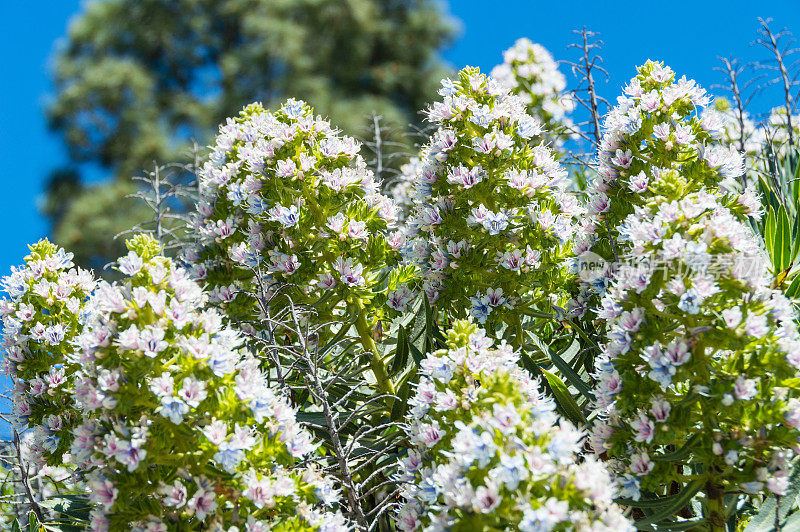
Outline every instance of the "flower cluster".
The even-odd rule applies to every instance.
[[[759,208],[756,196],[723,194],[719,187],[743,172],[740,155],[707,137],[713,125],[688,116],[692,106],[708,103],[704,93],[693,81],[675,80],[671,69],[649,61],[626,88],[627,96],[611,114],[601,150],[601,184],[611,218],[629,212],[611,229],[621,261],[606,269],[603,280],[593,285],[602,297],[597,317],[606,325],[603,352],[596,362],[596,406],[604,412],[592,429],[591,444],[596,454],[608,457],[622,495],[638,500],[643,494],[666,495],[668,485],[695,479],[706,483],[706,497],[729,490],[756,493],[765,488],[779,495],[787,489],[789,460],[800,436],[800,396],[796,384],[800,367],[800,341],[792,305],[782,294],[770,288],[767,262],[750,227],[741,220],[745,214],[757,215]],[[676,468],[676,461],[689,469]]]
[[[269,386],[258,361],[241,349],[238,334],[224,326],[217,310],[203,310],[208,299],[200,287],[169,259],[159,256],[160,246],[150,237],[138,236],[128,242],[130,253],[119,261],[119,270],[127,276],[120,284],[101,283],[86,305],[90,315],[78,341],[82,371],[75,376],[74,398],[84,413],[84,422],[76,428],[71,452],[88,472],[89,499],[97,506],[92,515],[92,530],[110,530],[225,529],[237,523],[249,532],[267,530],[277,523],[292,530],[347,530],[341,515],[325,508],[336,503],[338,496],[330,480],[311,467],[296,464],[316,449],[310,435],[296,420],[294,409]]]
[[[302,101],[289,100],[274,114],[253,103],[221,127],[213,150],[199,175],[201,194],[195,225],[201,245],[186,254],[195,278],[207,282],[213,302],[224,306],[229,316],[251,319],[253,314],[251,293],[264,292],[267,300],[279,288],[297,304],[312,304],[323,320],[340,311],[342,303],[368,309],[374,319],[402,311],[410,298],[396,296],[410,291],[414,270],[409,267],[395,268],[386,276],[388,268],[398,263],[401,238],[388,232],[397,220],[397,209],[392,200],[380,194],[374,177],[358,153],[360,146],[354,139],[339,134]]]
[[[0,300],[0,315],[3,324],[2,347],[5,352],[2,364],[2,372],[12,378],[14,394],[13,407],[13,426],[20,432],[27,428],[33,429],[33,436],[28,445],[30,461],[39,468],[46,464],[59,465],[63,464],[63,454],[70,449],[72,428],[79,422],[79,416],[70,397],[72,384],[71,379],[77,365],[71,356],[74,350],[72,340],[80,331],[80,316],[87,296],[94,288],[95,282],[90,272],[73,267],[72,255],[45,240],[30,246],[31,254],[25,258],[26,264],[2,279],[2,286],[8,297]]]
[[[432,105],[428,113],[430,121],[438,125],[438,129],[422,152],[415,183],[415,207],[407,223],[411,238],[406,246],[406,254],[422,266],[424,288],[430,301],[458,316],[466,309],[481,323],[517,323],[520,313],[543,304],[549,312],[552,305],[564,304],[563,288],[568,278],[565,260],[570,252],[574,218],[585,211],[567,191],[567,172],[555,161],[551,150],[540,141],[542,121],[527,114],[522,100],[506,91],[497,81],[468,66],[460,72],[457,80],[444,79],[440,92],[444,100]]]
[[[701,112],[710,102],[710,97],[694,80],[676,79],[673,71],[660,63],[648,61],[624,90],[625,96],[618,97],[618,103],[605,118],[596,169],[596,177],[589,189],[588,213],[575,240],[574,254],[588,258],[582,266],[582,278],[596,292],[602,292],[612,273],[611,265],[606,263],[603,268],[586,265],[598,256],[606,261],[618,261],[625,257],[630,247],[618,233],[623,221],[638,206],[644,206],[652,196],[676,197],[705,189],[727,191],[740,189],[735,179],[743,173],[743,160],[736,148],[719,142],[727,123],[719,112]],[[751,187],[732,196],[736,201],[728,206],[738,215],[759,217],[761,207],[755,188]]]
[[[575,102],[571,95],[564,92],[566,85],[566,79],[558,69],[558,65],[549,51],[539,44],[534,43],[526,38],[519,38],[512,47],[503,53],[504,62],[491,71],[490,76],[502,83],[506,88],[523,99],[527,107],[527,112],[541,120],[546,131],[546,136],[557,142],[563,141],[575,132],[576,127],[567,115],[575,109]]]
[[[552,400],[544,396],[535,381],[517,365],[518,356],[504,343],[495,349],[483,330],[466,321],[458,321],[448,333],[448,348],[431,354],[421,362],[421,379],[411,404],[407,432],[413,447],[401,462],[399,480],[405,484],[403,494],[406,500],[398,513],[397,523],[400,530],[519,530],[523,532],[548,531],[568,525],[574,530],[611,531],[634,530],[613,501],[609,475],[601,463],[589,458],[580,463],[575,458],[582,445],[582,433],[569,423],[557,418]]]

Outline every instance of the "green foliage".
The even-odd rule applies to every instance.
[[[154,163],[184,160],[192,138],[205,145],[221,121],[255,99],[268,106],[289,96],[305,99],[351,134],[366,123],[371,110],[383,116],[385,122],[402,126],[416,119],[416,113],[433,94],[444,70],[435,53],[452,36],[455,27],[432,0],[105,0],[87,3],[84,12],[72,22],[64,45],[54,59],[55,95],[47,111],[53,129],[63,137],[73,161],[98,164],[125,182]],[[75,187],[51,187],[51,196],[44,201],[46,211],[54,213],[54,240],[73,249],[79,264],[103,264],[124,251],[121,242],[113,243],[112,236],[146,218],[118,204],[128,192],[117,184],[89,188],[75,196]]]
[[[759,183],[760,189],[768,215],[755,227],[760,231],[770,257],[774,279],[773,286],[782,290],[790,297],[797,297],[800,293],[800,276],[798,276],[798,252],[800,252],[800,184],[800,150],[791,147],[786,154],[767,158],[772,161],[768,166],[767,171],[760,176]],[[771,155],[767,146],[768,155]]]

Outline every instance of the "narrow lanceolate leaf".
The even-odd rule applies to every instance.
[[[788,268],[791,263],[791,253],[792,241],[791,228],[785,208],[781,207],[776,214],[776,223],[773,247],[772,258],[774,268],[774,272],[776,276]]]
[[[675,496],[670,498],[670,502],[658,511],[646,518],[636,522],[637,528],[643,529],[642,527],[651,525],[675,515],[678,511],[689,503],[696,493],[700,491],[704,485],[704,481],[699,478],[683,488],[681,492]],[[665,523],[668,525],[673,523]],[[658,529],[661,529],[660,524]]]
[[[562,380],[554,374],[542,368],[539,369],[545,377],[555,396],[556,401],[567,418],[577,425],[586,425],[587,421],[579,406],[570,393]]]
[[[676,451],[662,455],[656,455],[652,457],[653,460],[658,461],[665,461],[669,462],[681,460],[690,454],[699,438],[699,434],[695,434],[678,449]]]
[[[795,275],[792,281],[789,285],[785,290],[786,296],[790,298],[796,298],[800,293],[800,275]]]
[[[398,327],[397,339],[394,356],[389,372],[393,376],[399,374],[407,365],[409,353],[408,338],[404,327],[402,325]]]
[[[646,524],[638,524],[636,525],[639,530],[658,532],[674,532],[690,530],[703,530],[707,529],[702,526],[706,524],[706,519],[691,519],[693,520],[680,521],[648,525]]]
[[[565,360],[536,336],[532,335],[534,344],[548,357],[567,381],[585,397],[591,401],[595,399],[589,387]],[[565,351],[569,351],[572,346]]]
[[[763,235],[766,247],[770,257],[773,257],[773,253],[776,230],[776,218],[774,210],[771,207],[766,219]]]

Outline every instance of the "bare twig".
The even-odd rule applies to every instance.
[[[602,66],[603,58],[596,53],[602,48],[603,41],[595,38],[600,34],[589,30],[585,26],[580,30],[573,30],[573,33],[579,36],[578,43],[571,43],[567,48],[575,48],[581,51],[581,56],[576,62],[563,61],[571,67],[573,73],[579,80],[578,86],[572,92],[577,101],[591,114],[587,123],[591,124],[594,147],[599,144],[601,138],[600,127],[600,119],[602,115],[600,108],[601,103],[608,110],[609,104],[607,100],[597,94],[596,79],[596,72],[604,75],[608,83],[609,75],[606,69]]]
[[[769,27],[771,20],[759,18],[760,27],[758,31],[760,38],[756,41],[770,51],[773,56],[772,60],[758,63],[757,68],[776,72],[776,76],[768,81],[768,85],[775,84],[780,84],[783,90],[784,98],[784,106],[786,113],[788,140],[789,146],[793,145],[793,133],[792,115],[796,100],[792,89],[798,85],[798,76],[797,61],[793,61],[793,57],[800,49],[793,47],[795,40],[786,28],[775,34]]]

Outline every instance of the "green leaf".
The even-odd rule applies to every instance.
[[[14,518],[14,520],[11,524],[10,532],[21,532],[21,526],[18,520]]]
[[[414,345],[409,343],[408,346],[413,359],[418,366],[425,357],[425,355]]]
[[[800,293],[800,275],[795,275],[792,281],[789,286],[785,290],[785,295],[790,298],[797,298]]]
[[[792,242],[791,227],[789,223],[788,215],[784,207],[780,207],[776,215],[776,224],[773,247],[772,258],[775,276],[787,269],[791,264],[791,252]]]
[[[413,365],[406,374],[402,377],[398,386],[396,394],[398,399],[394,402],[390,416],[392,421],[396,421],[400,419],[405,415],[407,408],[408,400],[410,396],[412,383],[416,381],[417,368]]]
[[[563,358],[552,350],[534,334],[531,334],[534,344],[550,359],[567,381],[581,393],[585,397],[593,402],[595,398],[589,387]],[[572,344],[577,343],[580,345],[577,341]]]
[[[800,461],[796,461],[789,480],[789,487],[786,494],[780,498],[780,504],[778,504],[778,498],[773,495],[767,498],[761,505],[758,512],[750,521],[743,532],[769,532],[774,530],[774,526],[777,508],[778,517],[781,522],[785,520],[789,512],[796,504],[796,499],[800,491]],[[790,528],[784,524],[784,530],[796,530],[796,528]]]
[[[705,528],[701,526],[706,523],[706,519],[691,519],[693,520],[679,521],[649,525],[645,524],[638,524],[636,525],[639,530],[654,531],[652,532],[672,531],[697,530],[704,530]]]
[[[662,455],[655,455],[651,458],[655,461],[663,461],[670,462],[682,460],[690,454],[696,442],[699,438],[699,434],[694,434],[690,439],[685,442],[683,446],[676,451]]]
[[[390,375],[393,376],[398,374],[404,369],[408,362],[409,351],[407,334],[404,327],[401,324],[398,328],[397,339],[393,361],[389,369]]]
[[[770,257],[773,257],[773,253],[777,223],[775,213],[770,207],[765,223],[763,235],[765,244]]]
[[[559,405],[567,418],[576,425],[587,425],[588,423],[579,406],[570,393],[562,380],[554,374],[540,367],[540,370],[545,377],[552,390]]]
[[[659,522],[672,516],[689,503],[696,493],[700,491],[704,485],[704,480],[698,479],[687,485],[679,494],[670,498],[670,503],[663,507],[658,511],[646,518],[635,523],[636,527],[642,529],[648,529],[641,527],[650,526],[658,522],[661,530]],[[675,523],[664,523],[668,525]]]

